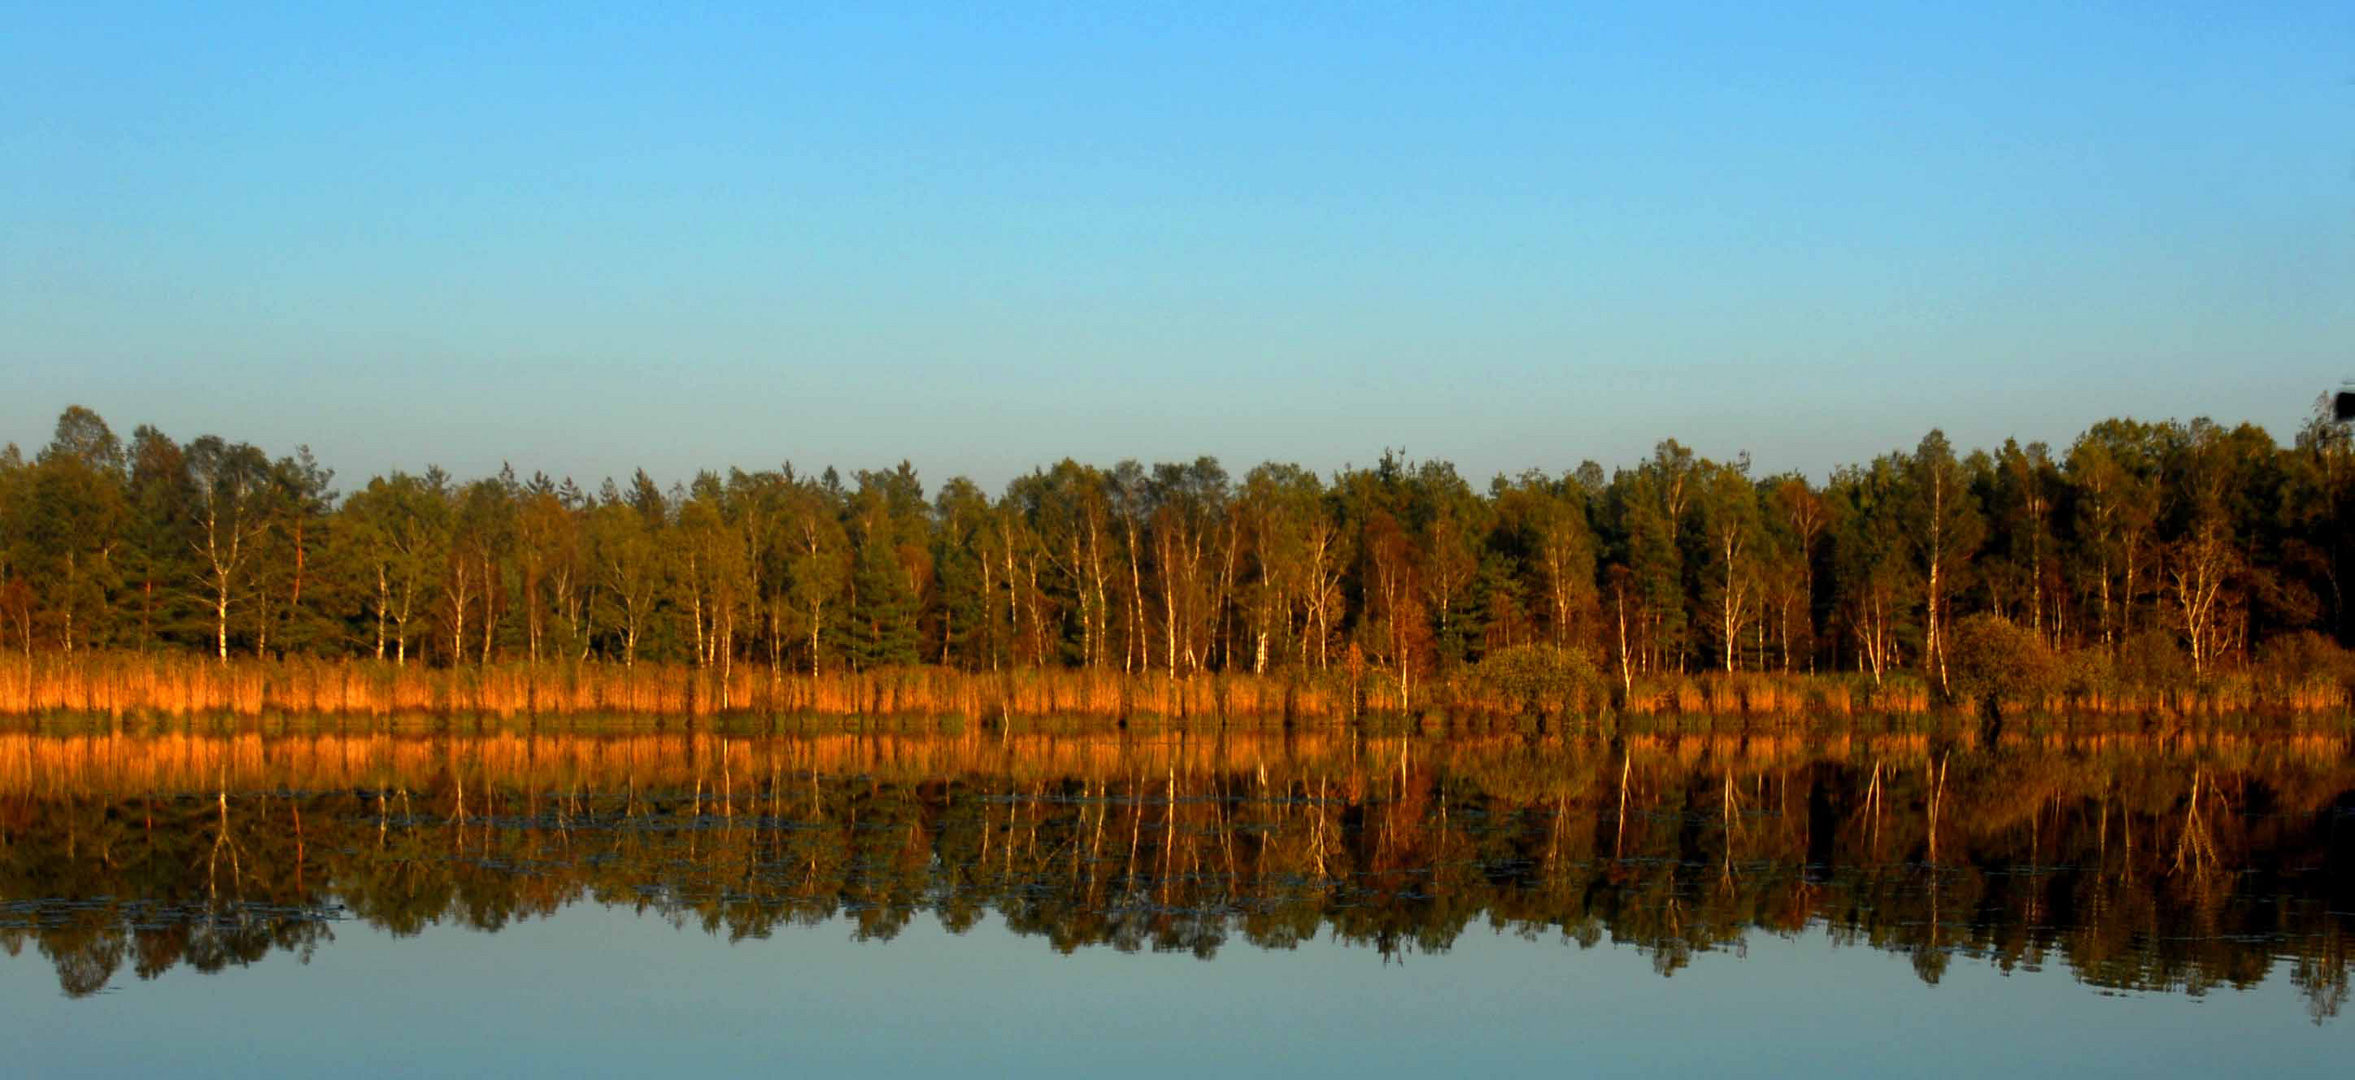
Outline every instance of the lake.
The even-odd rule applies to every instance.
[[[1537,1067],[1615,1074],[1716,1070],[1841,1075],[2320,1073],[2355,1049],[2343,1008],[2355,947],[2355,751],[2342,733],[1656,734],[1606,738],[1522,733],[1372,736],[1341,730],[1204,733],[749,733],[266,729],[113,732],[95,724],[0,732],[0,1013],[18,1075],[313,1073],[591,1075],[729,1069],[1102,1075],[1497,1073]]]

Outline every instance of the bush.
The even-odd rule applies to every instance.
[[[1573,648],[1558,650],[1550,646],[1522,645],[1494,651],[1471,669],[1468,680],[1471,689],[1482,696],[1513,703],[1522,713],[1543,713],[1575,711],[1601,696],[1596,691],[1603,684],[1597,669],[1582,649]]]
[[[2325,635],[2304,631],[2277,637],[2265,643],[2259,653],[2258,673],[2273,695],[2290,707],[2306,709],[2340,707],[2355,693],[2355,655]]]
[[[2055,690],[2079,702],[2115,697],[2122,688],[2120,683],[2114,658],[2108,651],[2098,646],[2075,649],[2057,659]]]
[[[2052,652],[2035,633],[1994,615],[1976,614],[1958,621],[1948,647],[1948,667],[1952,690],[1958,700],[1994,705],[2004,698],[2038,699],[2058,686],[2062,672]]]
[[[2260,650],[2259,664],[2269,674],[2291,685],[2340,681],[2348,677],[2355,665],[2350,663],[2351,654],[2323,635],[2310,631],[2303,631],[2272,638]]]
[[[2157,689],[2185,689],[2193,683],[2193,672],[2189,657],[2173,630],[2146,629],[2128,636],[2121,642],[2115,673],[2121,682],[2129,686]]]

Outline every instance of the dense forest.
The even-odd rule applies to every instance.
[[[1448,464],[1392,454],[1330,476],[1275,462],[1233,476],[1215,460],[1102,467],[1066,460],[1018,478],[995,496],[959,477],[929,493],[913,470],[706,472],[666,489],[643,473],[591,489],[542,475],[457,479],[436,468],[342,484],[303,447],[283,456],[210,434],[184,443],[145,425],[123,438],[93,411],[72,407],[45,448],[0,450],[0,649],[27,654],[179,651],[183,656],[372,658],[390,665],[647,664],[805,674],[935,665],[965,671],[1062,668],[1133,674],[1371,672],[1404,703],[1420,682],[1501,657],[1569,662],[1614,685],[1660,673],[1841,671],[1957,695],[1958,670],[2046,666],[2075,679],[2188,684],[2258,665],[2340,669],[2351,628],[2342,581],[2355,488],[2347,431],[2318,414],[2286,448],[2254,425],[2107,420],[2057,453],[2042,443],[1963,451],[1934,429],[1914,447],[1836,470],[1826,482],[1698,456],[1672,439],[1635,465],[1498,476],[1477,487]]]

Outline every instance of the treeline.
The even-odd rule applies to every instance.
[[[2104,420],[2057,454],[2041,443],[1962,453],[1934,430],[1913,448],[1835,471],[1828,483],[1697,456],[1671,439],[1635,466],[1497,476],[1480,489],[1447,464],[1385,453],[1375,465],[1323,476],[1295,465],[1263,464],[1236,478],[1213,460],[1102,468],[1067,460],[1016,479],[995,497],[961,477],[928,493],[913,470],[707,472],[665,490],[643,473],[590,490],[542,475],[459,480],[437,469],[372,477],[343,491],[305,448],[285,456],[209,434],[184,444],[147,425],[123,440],[96,413],[73,407],[44,449],[0,451],[0,648],[39,652],[183,650],[215,657],[361,657],[432,666],[652,662],[806,675],[928,664],[975,672],[1056,667],[1139,674],[1348,672],[1408,704],[1422,683],[1488,660],[1573,666],[1622,687],[1660,673],[1858,671],[1878,682],[1899,672],[1947,695],[1964,666],[2130,685],[2186,684],[2265,661],[2305,674],[2344,670],[2348,513],[2355,482],[2346,430],[2317,417],[2285,448],[2257,426]]]

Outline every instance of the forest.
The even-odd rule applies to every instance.
[[[1950,703],[1997,693],[2092,694],[2128,687],[2193,688],[2260,673],[2342,708],[2348,687],[2347,518],[2355,497],[2348,431],[2320,410],[2287,447],[2253,425],[2103,420],[2059,452],[2042,443],[1963,450],[1933,429],[1914,446],[1835,470],[1826,481],[1698,456],[1671,438],[1634,464],[1500,475],[1478,486],[1446,464],[1396,453],[1328,475],[1273,462],[1233,476],[1215,459],[1102,467],[1068,459],[1019,477],[994,496],[962,476],[929,491],[913,469],[708,471],[666,489],[644,473],[587,487],[542,475],[458,479],[437,468],[341,482],[303,446],[284,454],[210,434],[183,443],[149,425],[120,437],[98,414],[67,408],[46,447],[0,451],[0,654],[52,658],[145,656],[160,662],[344,661],[392,669],[681,669],[730,678],[853,676],[888,671],[1096,673],[1134,682],[1225,674],[1315,683],[1342,671],[1370,707],[1417,708],[1433,687],[1485,672],[1512,687],[1581,683],[1622,704],[1647,681],[1712,673],[1819,674]]]

